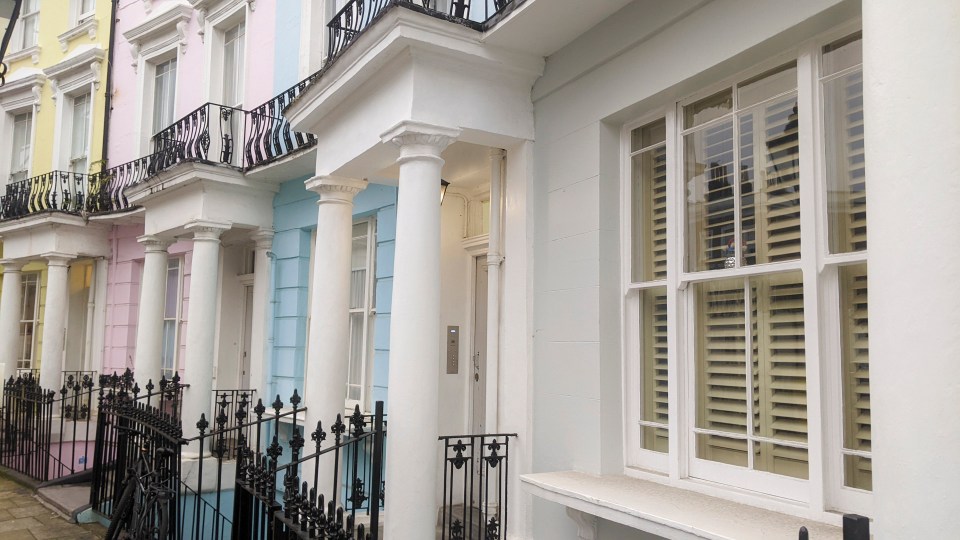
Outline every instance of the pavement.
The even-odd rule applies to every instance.
[[[80,525],[71,522],[61,514],[46,506],[33,494],[33,490],[18,483],[0,473],[0,540],[18,540],[103,539],[106,529],[98,524],[86,524]]]

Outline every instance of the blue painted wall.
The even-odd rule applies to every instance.
[[[305,189],[303,178],[284,182],[274,200],[274,223],[275,235],[273,243],[274,263],[271,320],[272,334],[270,384],[269,398],[279,394],[285,402],[295,388],[302,390],[307,334],[307,312],[310,268],[311,236],[316,227],[317,207],[317,195]],[[389,357],[389,336],[392,290],[397,190],[393,186],[371,185],[356,196],[354,203],[354,218],[359,219],[376,216],[376,315],[374,319],[374,354],[371,404],[378,400],[386,401]]]
[[[301,2],[297,0],[277,0],[276,5],[275,35],[274,90],[277,94],[291,87],[300,80],[298,73],[301,21]]]

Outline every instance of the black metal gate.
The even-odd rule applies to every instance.
[[[0,405],[0,419],[2,426],[0,437],[0,464],[35,480],[45,482],[87,471],[95,445],[91,423],[91,401],[94,390],[94,382],[89,372],[66,372],[62,386],[57,390],[42,388],[31,370],[3,382],[3,401]]]
[[[93,509],[112,521],[122,530],[127,530],[133,538],[158,538],[157,531],[164,530],[163,538],[178,539],[174,526],[178,521],[180,502],[180,482],[181,444],[180,405],[184,387],[176,374],[170,381],[163,377],[156,387],[150,381],[142,393],[129,370],[122,375],[101,376],[98,396],[97,439],[90,501]]]

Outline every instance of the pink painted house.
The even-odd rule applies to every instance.
[[[152,137],[209,102],[247,110],[272,98],[275,15],[275,3],[244,0],[120,0],[117,12],[111,100],[110,134],[105,156],[111,167],[152,155],[158,148]],[[146,251],[143,241],[157,240],[156,235],[144,236],[152,217],[146,209],[139,208],[114,218],[109,238],[113,256],[108,265],[106,319],[102,370],[107,373],[136,367],[139,317]],[[162,328],[160,332],[160,368],[166,377],[177,371],[183,376],[185,366],[193,245],[190,234],[181,229],[165,231],[158,245],[166,251],[167,262],[163,272]],[[244,254],[250,252],[240,239],[231,239],[238,247],[224,250],[222,265],[237,266],[234,275],[252,274]],[[217,342],[215,354],[230,354],[245,345],[243,336],[223,335]],[[179,213],[184,223],[203,216],[190,214],[196,198],[183,194],[172,213]],[[211,160],[223,149],[223,143],[213,133],[210,152]],[[214,334],[216,321],[209,320],[209,332]],[[141,377],[155,379],[160,375],[152,372]],[[233,140],[242,141],[239,131]],[[239,130],[243,125],[228,126]]]

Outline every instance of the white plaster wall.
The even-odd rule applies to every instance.
[[[472,373],[470,366],[470,343],[473,302],[472,287],[472,263],[470,255],[463,248],[464,199],[460,196],[450,193],[445,198],[441,207],[441,318],[440,322],[441,330],[439,401],[438,428],[441,435],[455,435],[469,433],[467,418],[469,414],[469,377]],[[451,325],[460,327],[461,334],[459,352],[460,362],[458,374],[446,374],[446,328]]]

